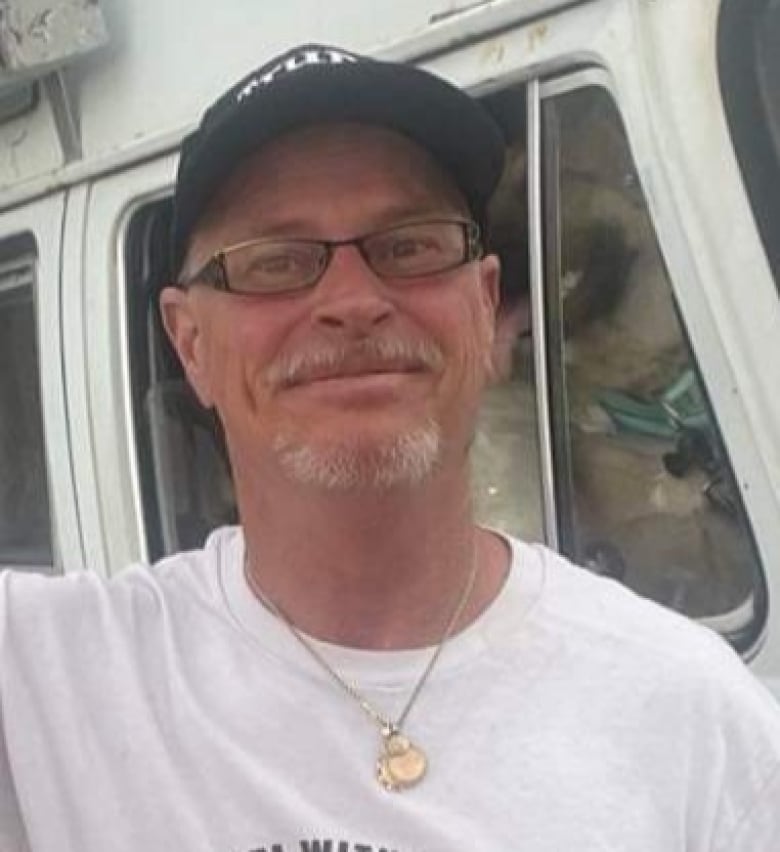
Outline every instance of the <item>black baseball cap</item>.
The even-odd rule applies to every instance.
[[[198,127],[183,142],[175,187],[171,242],[172,271],[178,275],[191,232],[219,186],[241,160],[278,136],[298,128],[329,122],[356,122],[384,127],[401,133],[428,151],[460,189],[477,221],[483,221],[487,203],[502,173],[505,145],[499,126],[477,100],[440,78],[409,65],[372,59],[330,46],[309,43],[282,54],[240,80],[207,109]]]

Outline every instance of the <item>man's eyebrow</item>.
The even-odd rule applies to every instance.
[[[408,203],[393,205],[367,217],[364,223],[352,234],[336,234],[323,232],[321,225],[310,219],[299,217],[282,218],[271,222],[258,222],[249,229],[253,237],[261,238],[288,237],[292,238],[331,239],[347,238],[367,234],[409,222],[430,219],[469,216],[468,212],[456,210],[453,204],[445,203],[420,204]]]
[[[446,202],[433,202],[425,204],[404,204],[391,207],[383,211],[376,218],[376,224],[371,230],[381,229],[410,222],[428,219],[459,217],[468,215],[467,211],[456,210],[454,204]]]
[[[266,237],[309,236],[313,230],[313,223],[305,218],[289,217],[268,222],[258,221],[245,230],[250,231],[252,235],[262,238]]]

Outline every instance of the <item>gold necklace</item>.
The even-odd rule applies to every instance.
[[[471,595],[474,586],[478,568],[475,556],[462,592],[451,614],[441,638],[412,690],[402,711],[394,722],[382,714],[362,695],[357,686],[344,678],[327,660],[311,641],[301,632],[290,618],[260,589],[249,570],[248,560],[245,556],[244,572],[249,587],[267,609],[288,628],[293,636],[314,661],[328,673],[380,728],[381,740],[380,753],[376,763],[376,778],[387,791],[399,791],[416,785],[426,774],[428,763],[425,753],[401,731],[408,716],[463,612]]]

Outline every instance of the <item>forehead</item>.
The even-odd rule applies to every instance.
[[[353,124],[335,124],[312,127],[284,135],[241,162],[218,191],[197,228],[198,232],[227,232],[239,239],[266,229],[295,229],[296,224],[327,228],[337,222],[347,228],[380,226],[393,218],[451,211],[467,213],[468,209],[461,193],[453,181],[423,148],[404,136],[386,129]]]

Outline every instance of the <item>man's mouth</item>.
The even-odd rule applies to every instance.
[[[347,362],[334,367],[323,366],[303,371],[283,383],[283,387],[290,388],[306,384],[344,379],[357,379],[374,376],[422,373],[429,369],[424,365],[419,363],[399,362],[364,362],[358,361],[353,363]]]
[[[387,376],[398,376],[434,372],[440,369],[443,358],[438,348],[428,344],[413,344],[397,341],[367,341],[354,346],[297,353],[278,362],[270,369],[268,378],[271,385],[283,390],[320,382]]]

